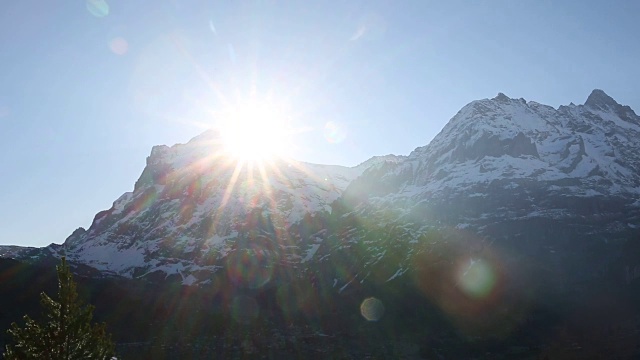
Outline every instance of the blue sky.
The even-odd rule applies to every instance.
[[[253,91],[258,96],[274,96],[289,103],[293,123],[303,131],[295,137],[297,160],[353,166],[375,155],[405,154],[429,142],[461,107],[473,100],[495,96],[499,92],[552,105],[583,103],[593,88],[600,88],[621,103],[640,111],[639,83],[640,33],[640,1],[371,1],[227,1],[23,0],[0,3],[0,243],[38,246],[62,242],[78,226],[88,227],[95,213],[108,207],[124,192],[131,191],[153,145],[183,143],[203,131],[223,99],[242,99]],[[339,138],[327,138],[327,122],[338,127]]]

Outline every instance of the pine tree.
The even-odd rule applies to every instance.
[[[43,359],[56,360],[95,359],[111,359],[114,355],[114,344],[106,330],[106,324],[91,324],[94,307],[90,305],[83,306],[82,302],[78,299],[75,282],[64,257],[57,268],[58,282],[58,301],[52,300],[44,291],[41,295],[41,302],[44,312],[42,321],[38,322],[25,315],[25,326],[20,328],[15,322],[7,332],[12,335],[15,345],[6,345],[5,359]]]

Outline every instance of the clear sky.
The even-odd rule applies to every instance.
[[[375,155],[407,154],[415,148],[427,144],[462,106],[473,100],[495,96],[498,92],[552,105],[584,102],[592,89],[601,88],[619,102],[640,111],[640,1],[426,1],[350,1],[76,0],[22,0],[0,2],[0,244],[43,246],[53,242],[60,243],[77,227],[88,227],[97,211],[107,209],[122,193],[132,190],[153,145],[183,143],[202,132],[223,102],[249,96],[272,97],[286,103],[297,129],[295,158],[302,161],[353,166]]]

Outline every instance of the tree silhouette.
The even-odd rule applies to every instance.
[[[15,344],[6,346],[5,359],[43,359],[56,360],[95,359],[111,359],[114,355],[114,344],[106,330],[106,324],[91,324],[94,307],[90,305],[83,306],[82,302],[78,299],[75,283],[65,258],[63,257],[60,265],[56,267],[58,278],[58,301],[54,300],[45,293],[41,293],[41,304],[44,311],[42,321],[36,321],[25,315],[25,325],[21,328],[14,322],[8,332],[13,338]]]

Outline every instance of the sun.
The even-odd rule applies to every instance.
[[[220,131],[224,148],[231,157],[244,162],[257,162],[272,161],[290,155],[292,147],[292,137],[291,115],[285,106],[269,100],[251,100],[229,106],[221,113]]]

